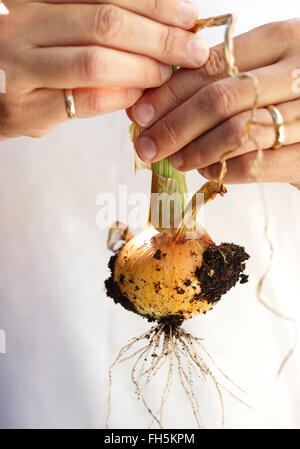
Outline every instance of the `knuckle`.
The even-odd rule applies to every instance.
[[[169,56],[173,53],[175,48],[176,48],[176,30],[166,26],[163,29],[160,36],[161,47],[161,51],[164,56]]]
[[[84,80],[94,80],[99,79],[100,73],[102,77],[106,72],[106,67],[105,58],[101,58],[97,47],[90,47],[83,52],[80,58],[78,66],[79,66],[80,77]]]
[[[16,99],[7,94],[5,97],[5,101],[2,101],[0,106],[1,114],[1,127],[4,134],[10,137],[16,137],[20,135],[18,129],[20,125],[23,121],[24,114],[23,109],[23,102]]]
[[[202,90],[201,99],[201,106],[217,115],[218,117],[225,118],[229,116],[233,113],[237,106],[238,100],[235,90],[230,83],[228,86],[224,83],[220,83],[216,82],[208,86]]]
[[[300,19],[291,19],[293,20],[289,20],[278,22],[274,25],[274,31],[277,35],[277,37],[279,32],[279,36],[286,41],[292,42],[295,40],[299,40],[300,38]]]
[[[28,119],[28,112],[24,98],[24,97],[13,96],[9,94],[5,94],[5,101],[1,101],[0,109],[1,113],[1,134],[11,138],[14,137],[26,136],[35,137],[42,137],[35,134],[34,128],[32,124]]]
[[[35,117],[39,117],[39,109],[36,110],[36,105],[32,105],[26,96],[6,94],[5,96],[5,100],[1,99],[0,106],[1,119],[0,130],[0,134],[9,138],[14,138],[23,136],[27,136],[33,138],[41,138],[48,134],[50,130],[45,123],[41,123],[40,119],[32,120],[32,112],[35,111]]]
[[[229,150],[236,148],[241,142],[243,137],[246,124],[245,120],[238,116],[235,116],[227,121],[225,124],[224,141],[226,148],[231,149]]]
[[[171,121],[168,117],[165,117],[162,121],[162,136],[163,134],[165,140],[173,146],[171,147],[180,147],[179,142],[179,137],[177,132]]]
[[[163,89],[162,96],[162,97],[167,99],[167,101],[171,104],[177,104],[178,100],[178,93],[177,89],[173,87],[171,82],[164,84],[162,88]]]
[[[122,9],[116,6],[110,5],[102,5],[96,8],[96,14],[94,14],[93,23],[93,35],[97,38],[101,37],[102,39],[107,40],[112,39],[119,35],[123,22],[123,14]]]
[[[209,80],[216,79],[220,78],[225,76],[227,72],[227,68],[224,53],[224,49],[220,46],[210,49],[210,54],[207,62],[199,71],[202,77]]]
[[[190,146],[192,150],[189,154],[189,156],[186,161],[189,167],[195,168],[197,169],[208,165],[211,158],[211,154],[207,154],[207,152],[196,143],[195,143]]]

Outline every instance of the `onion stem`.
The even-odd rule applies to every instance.
[[[180,194],[181,198],[181,204],[177,206],[179,206],[181,214],[184,212],[186,206],[187,194],[187,190],[186,177],[184,173],[174,168],[171,163],[168,157],[160,161],[151,164],[152,173],[157,175],[165,179],[165,183],[164,181],[157,183],[157,176],[152,175],[152,184],[151,193],[170,193],[168,194],[176,193]],[[173,73],[179,70],[180,66],[172,66]],[[172,183],[172,187],[170,189],[170,180],[176,180]],[[174,219],[177,217],[173,217]]]
[[[152,164],[151,166],[152,172],[166,179],[166,183],[171,179],[175,180],[177,185],[172,189],[172,193],[179,193],[181,197],[182,201],[181,208],[181,212],[183,212],[185,208],[186,204],[187,194],[187,190],[186,177],[184,173],[179,171],[173,167],[168,157],[162,160]],[[152,181],[152,188],[151,193],[159,193],[170,192],[166,185],[162,182],[159,188],[153,186],[156,184]]]

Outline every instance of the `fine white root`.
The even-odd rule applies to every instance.
[[[121,349],[118,355],[112,365],[110,366],[109,371],[109,377],[108,398],[108,408],[106,424],[106,428],[109,428],[110,421],[111,407],[111,401],[112,379],[112,370],[114,366],[118,364],[123,355],[129,351],[132,347],[133,346],[140,341],[146,338],[149,338],[152,332],[159,328],[162,325],[156,325],[149,331],[144,333],[141,335],[132,339],[128,344],[121,348]],[[136,351],[139,352],[141,351]]]
[[[236,389],[244,393],[216,364],[211,356],[205,348],[200,338],[196,338],[179,327],[162,323],[152,327],[147,333],[133,339],[125,346],[121,350],[109,370],[109,384],[108,409],[106,427],[110,427],[112,377],[112,369],[117,365],[124,362],[134,360],[131,372],[131,379],[138,397],[143,404],[147,412],[152,418],[149,428],[155,423],[162,430],[164,412],[171,390],[175,369],[178,373],[179,380],[190,404],[198,428],[204,428],[204,423],[200,413],[200,396],[197,390],[199,379],[203,382],[211,381],[215,388],[219,398],[222,418],[220,423],[224,428],[224,409],[223,390],[244,405],[249,406],[217,378],[217,374],[213,374],[209,364],[221,377],[223,382],[227,382]],[[167,364],[167,374],[161,397],[159,409],[155,413],[144,397],[145,390],[161,370]],[[149,340],[147,344],[137,349],[134,347],[145,340]],[[133,353],[127,355],[132,349],[136,349]]]
[[[277,317],[285,320],[292,324],[294,331],[294,340],[293,344],[282,361],[277,372],[277,379],[279,378],[284,368],[292,356],[294,352],[297,345],[298,335],[298,327],[296,321],[290,317],[283,314],[277,310],[269,304],[263,299],[263,288],[270,271],[272,267],[274,256],[274,246],[271,239],[269,235],[269,218],[266,200],[265,195],[264,188],[262,184],[260,184],[260,193],[264,216],[264,237],[269,247],[269,261],[267,267],[265,271],[261,277],[258,283],[257,290],[257,298],[260,303],[268,310]]]

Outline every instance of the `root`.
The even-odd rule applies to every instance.
[[[269,247],[269,261],[266,269],[264,273],[260,279],[257,288],[257,298],[260,303],[268,310],[273,314],[279,318],[283,319],[289,322],[293,325],[294,331],[294,342],[293,344],[282,361],[277,372],[277,379],[279,378],[284,368],[290,359],[294,352],[297,345],[297,341],[298,327],[296,321],[289,317],[283,314],[274,308],[265,301],[262,294],[264,285],[269,273],[271,270],[274,257],[274,247],[271,239],[269,235],[269,219],[266,201],[263,185],[260,184],[260,192],[263,209],[265,223],[264,228],[264,237]]]
[[[143,404],[147,412],[152,418],[149,428],[154,424],[163,430],[163,420],[165,408],[171,391],[174,373],[176,368],[181,385],[191,406],[196,423],[199,428],[204,428],[204,423],[200,411],[200,405],[199,394],[197,390],[199,378],[204,383],[211,381],[215,387],[220,402],[221,414],[221,424],[224,428],[225,415],[223,395],[224,391],[244,405],[249,406],[223,383],[227,382],[233,387],[240,392],[244,393],[216,364],[204,346],[201,339],[193,336],[182,329],[173,325],[160,323],[142,335],[133,339],[125,346],[121,350],[109,370],[109,381],[108,410],[106,424],[107,429],[110,425],[112,381],[112,369],[117,365],[126,361],[135,360],[131,370],[131,379],[138,397]],[[154,412],[153,407],[149,405],[144,396],[144,392],[151,382],[167,363],[167,374],[165,384],[163,388],[159,408]],[[147,344],[143,345],[128,356],[128,352],[144,340],[148,340]],[[217,371],[216,375],[212,372],[209,365]],[[216,378],[218,374],[222,379],[223,384]]]
[[[144,333],[138,337],[133,338],[128,344],[121,348],[121,349],[118,355],[112,365],[110,366],[108,375],[109,377],[108,398],[108,409],[106,423],[106,428],[109,428],[110,423],[111,407],[111,401],[112,379],[112,370],[120,361],[121,357],[131,349],[135,344],[144,339],[149,337],[152,333],[154,331],[161,326],[159,325],[158,325],[154,327],[149,331]],[[132,357],[128,357],[129,360]],[[137,351],[137,353],[139,352],[141,351]],[[121,362],[123,361],[125,360],[121,360]],[[135,355],[134,353],[133,356]]]

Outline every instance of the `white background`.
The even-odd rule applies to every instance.
[[[134,176],[132,150],[128,136],[128,118],[122,112],[95,119],[65,123],[40,141],[24,138],[0,143],[0,329],[5,329],[7,340],[7,354],[0,354],[0,427],[104,427],[106,408],[108,367],[121,346],[134,336],[145,331],[149,326],[146,321],[125,311],[106,298],[102,283],[109,273],[106,265],[110,255],[106,248],[106,231],[96,227],[96,198],[102,192],[116,192],[119,184],[128,183],[129,192],[149,192],[150,173],[141,172]],[[253,407],[250,411],[226,396],[226,428],[294,428],[300,426],[300,346],[287,366],[280,380],[275,382],[277,368],[292,342],[293,334],[289,324],[273,316],[258,304],[255,295],[257,283],[268,262],[268,248],[263,238],[263,218],[258,186],[234,186],[224,199],[218,199],[207,208],[205,225],[216,242],[229,241],[245,245],[252,258],[247,267],[251,282],[233,289],[208,315],[187,322],[185,327],[198,336],[204,337],[207,347],[221,367],[249,391],[247,399]],[[272,234],[276,252],[273,268],[265,289],[265,299],[286,314],[300,320],[300,283],[298,259],[300,251],[299,192],[290,186],[271,184],[266,187]],[[209,2],[198,2],[200,16],[204,17],[233,12],[239,17],[237,34],[267,22],[295,17],[298,13],[297,1],[286,0],[260,1],[214,0]],[[145,427],[149,420],[134,394],[129,378],[129,367],[115,370],[112,421],[112,427]],[[194,427],[194,422],[188,405],[176,384],[166,415],[168,427]],[[219,426],[220,418],[213,391],[205,385],[201,387],[202,414],[208,427]],[[211,30],[206,35],[211,45],[221,40],[223,30]],[[204,180],[194,173],[188,177],[190,191],[194,191]]]

